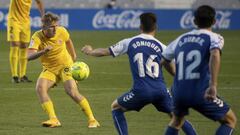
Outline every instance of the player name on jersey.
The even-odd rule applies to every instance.
[[[198,43],[201,47],[205,41],[203,38],[194,36],[188,36],[179,41],[178,45],[180,46],[180,47],[186,43]]]
[[[139,47],[144,46],[151,48],[153,48],[156,52],[160,52],[161,51],[159,47],[160,46],[154,45],[156,44],[149,41],[137,41],[133,43],[133,48],[135,49]]]

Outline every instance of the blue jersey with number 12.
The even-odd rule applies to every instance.
[[[163,53],[163,57],[168,60],[175,59],[176,69],[176,74],[174,79],[173,94],[177,99],[181,99],[185,100],[184,102],[188,103],[196,101],[197,102],[203,99],[203,94],[204,96],[205,91],[209,85],[210,76],[209,65],[210,51],[213,49],[222,49],[224,42],[223,38],[220,35],[207,30],[193,30],[189,32],[184,34],[179,37],[169,45]]]
[[[133,88],[135,90],[142,90],[153,91],[166,90],[166,88],[162,74],[162,72],[161,68],[159,64],[161,59],[161,54],[166,47],[166,46],[162,44],[162,43],[152,36],[147,34],[141,34],[134,37],[125,39],[110,47],[109,49],[111,53],[114,57],[128,53],[126,54],[128,54],[132,75],[134,81]]]

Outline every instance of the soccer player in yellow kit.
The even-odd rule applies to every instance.
[[[9,8],[8,16],[7,35],[7,39],[10,43],[10,53],[9,55],[10,65],[12,76],[12,81],[13,83],[26,82],[32,82],[27,78],[26,74],[27,62],[27,49],[30,39],[31,30],[30,27],[30,15],[29,17],[32,1],[33,0],[11,0]],[[44,9],[41,0],[36,0],[37,6],[41,14],[41,17],[44,13]]]
[[[57,127],[61,125],[55,113],[53,104],[48,94],[49,89],[54,86],[54,84],[61,80],[63,82],[66,93],[78,104],[79,104],[82,109],[87,116],[89,124],[88,125],[89,128],[94,128],[100,126],[97,120],[95,119],[89,104],[86,98],[79,93],[76,82],[72,77],[70,71],[70,67],[76,59],[76,55],[74,47],[71,39],[67,30],[63,27],[58,25],[58,17],[54,14],[49,12],[44,15],[42,19],[43,24],[42,29],[34,33],[31,40],[29,47],[28,54],[28,60],[32,60],[36,59],[40,57],[42,65],[43,65],[43,69],[37,81],[36,88],[37,93],[43,108],[48,115],[50,119],[42,123],[43,126],[50,127]]]

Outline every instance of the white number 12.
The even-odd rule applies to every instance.
[[[184,71],[185,73],[185,80],[198,79],[200,78],[200,73],[198,72],[193,72],[193,71],[196,67],[200,65],[201,61],[201,53],[197,50],[194,50],[190,51],[190,52],[186,54],[186,60],[184,60],[184,53],[182,50],[178,55],[177,59],[178,67],[178,80],[183,80],[184,78]],[[185,69],[185,72],[184,69],[184,61],[190,62],[191,60],[192,62],[192,63],[188,65]]]

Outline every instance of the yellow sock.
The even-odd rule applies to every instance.
[[[27,61],[27,48],[20,48],[19,51],[19,74],[20,78],[24,76],[25,75],[26,75]]]
[[[9,57],[10,65],[12,76],[13,77],[14,76],[18,76],[18,53],[19,47],[10,47],[10,52]]]
[[[49,119],[56,118],[57,118],[55,113],[52,101],[48,101],[43,103],[42,102],[42,107],[44,111],[48,114],[49,118]]]
[[[86,98],[85,98],[79,102],[79,104],[83,111],[87,116],[89,120],[94,120],[95,119],[92,112],[91,108]]]

